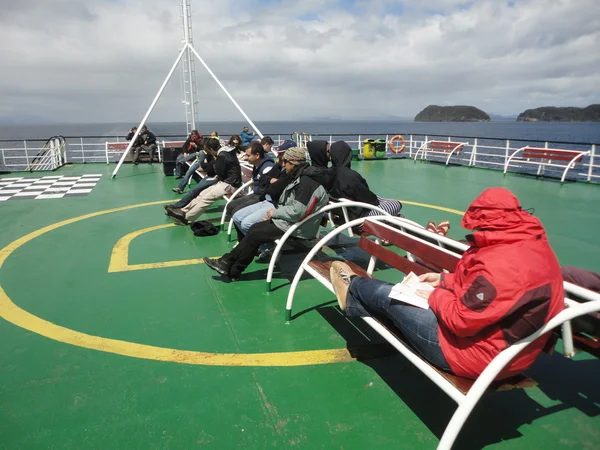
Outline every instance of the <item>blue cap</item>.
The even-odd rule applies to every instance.
[[[281,143],[278,147],[275,148],[275,151],[280,152],[282,152],[290,148],[295,147],[297,146],[296,142],[295,142],[291,140],[285,140],[285,141]]]

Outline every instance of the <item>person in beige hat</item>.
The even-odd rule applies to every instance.
[[[239,244],[230,252],[220,258],[204,258],[204,262],[208,267],[233,280],[238,280],[241,274],[253,260],[261,244],[271,242],[280,237],[294,224],[302,220],[328,203],[329,199],[327,192],[319,183],[312,178],[303,174],[309,165],[306,161],[306,154],[304,149],[297,147],[293,147],[286,150],[283,157],[286,172],[292,174],[292,180],[286,187],[280,197],[278,207],[267,211],[267,220],[253,225],[246,236],[239,236]],[[316,236],[321,220],[321,216],[317,215],[305,223],[294,232],[292,236],[304,239],[311,239]]]

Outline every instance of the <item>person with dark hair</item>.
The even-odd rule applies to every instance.
[[[266,220],[268,211],[277,207],[279,198],[285,188],[292,180],[291,174],[286,172],[283,156],[286,150],[297,145],[292,141],[286,141],[273,150],[277,153],[278,161],[265,176],[263,180],[265,187],[264,191],[261,195],[258,203],[239,209],[233,214],[233,221],[239,236],[247,234],[252,225]]]
[[[141,130],[140,134],[142,142],[141,149],[149,153],[149,164],[153,163],[154,152],[157,151],[157,143],[156,145],[157,140],[155,135],[148,129],[146,125],[144,125]],[[134,162],[137,163],[137,160]]]
[[[209,151],[217,152],[220,147],[220,142],[218,139],[204,138],[202,144],[202,151],[197,152],[196,157],[194,161],[185,174],[183,178],[179,183],[177,187],[171,189],[176,193],[182,194],[190,179],[196,175],[196,171],[202,166],[205,160],[206,156]]]
[[[272,150],[274,143],[273,139],[269,136],[264,136],[260,141],[260,143],[263,147],[265,153],[270,153]]]
[[[232,194],[242,185],[241,168],[233,147],[224,146],[219,149],[216,160],[213,164],[213,168],[218,180],[216,183],[204,190],[193,200],[190,203],[179,210],[170,211],[168,215],[172,217],[176,224],[193,224],[200,215],[212,204],[227,194]],[[209,142],[214,141],[218,143],[216,139],[209,139]]]
[[[242,146],[246,147],[247,146],[251,143],[255,136],[256,135],[252,132],[248,130],[250,129],[246,126],[245,126],[240,134],[242,142]]]
[[[170,216],[174,219],[185,215],[181,209],[190,203],[203,191],[209,187],[217,183],[218,179],[214,170],[214,163],[217,157],[218,151],[218,147],[215,140],[211,140],[207,138],[203,142],[205,143],[202,151],[206,154],[200,167],[207,175],[199,181],[197,185],[192,188],[187,194],[183,196],[180,200],[173,204],[164,205],[165,214]],[[215,142],[215,144],[208,145],[209,142]]]
[[[248,162],[253,165],[252,179],[253,179],[252,193],[233,200],[226,205],[226,218],[227,220],[239,210],[259,202],[266,189],[270,179],[267,175],[274,165],[274,162],[270,154],[265,154],[263,147],[259,142],[253,141],[245,150]]]
[[[435,288],[430,292],[418,291],[419,295],[427,299],[430,309],[422,309],[391,298],[390,294],[393,284],[357,276],[348,265],[342,262],[333,262],[330,272],[331,280],[340,308],[349,316],[369,316],[373,311],[391,319],[414,348],[429,362],[441,369],[463,377],[476,379],[497,355],[509,346],[531,335],[564,309],[563,280],[559,264],[550,246],[543,227],[539,219],[522,209],[516,197],[505,188],[491,188],[486,190],[472,202],[462,220],[463,228],[474,231],[467,238],[471,247],[462,255],[453,273],[428,273],[420,276],[419,280]],[[518,374],[531,366],[544,347],[551,334],[547,333],[528,346],[499,373],[498,380]]]
[[[220,258],[204,258],[205,265],[223,275],[227,276],[232,280],[237,280],[253,259],[262,243],[272,242],[283,234],[293,225],[328,203],[328,196],[324,188],[317,182],[303,173],[307,167],[305,150],[295,147],[286,150],[283,159],[287,172],[293,174],[293,179],[283,191],[278,207],[269,211],[267,220],[252,226],[246,236],[240,236],[239,244],[228,253]],[[305,239],[313,239],[317,232],[321,218],[316,217],[305,223],[294,232],[293,236]]]
[[[138,163],[139,155],[142,149],[143,141],[140,133],[131,148],[132,161],[136,166]],[[137,130],[137,126],[130,129],[130,130],[125,139],[129,142],[133,137]]]
[[[182,179],[182,173],[187,172],[187,162],[195,160],[199,151],[202,151],[203,145],[202,146],[203,136],[196,130],[192,130],[190,135],[181,148],[179,154],[176,158],[176,171],[175,175],[176,179]]]
[[[227,145],[234,148],[236,153],[236,154],[240,154],[243,150],[242,145],[242,141],[239,135],[232,135],[229,140]]]

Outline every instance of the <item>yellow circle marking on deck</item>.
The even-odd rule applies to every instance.
[[[347,362],[355,359],[346,348],[340,349],[317,350],[245,354],[241,353],[215,353],[181,350],[154,346],[101,337],[80,332],[60,326],[29,313],[15,304],[0,285],[0,317],[20,327],[51,339],[61,342],[85,348],[137,358],[186,364],[220,366],[297,366]],[[103,215],[142,207],[167,203],[165,200],[121,207],[87,214],[49,225],[19,238],[0,250],[0,268],[13,252],[28,242],[44,234],[64,226]],[[427,204],[402,201],[405,203],[462,214],[461,212]],[[166,227],[161,225],[153,228],[157,229]],[[125,236],[135,237],[135,233]]]

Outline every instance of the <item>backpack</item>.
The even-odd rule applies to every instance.
[[[214,225],[208,221],[198,221],[191,224],[191,229],[195,236],[211,236],[215,235],[219,233],[219,228]]]

